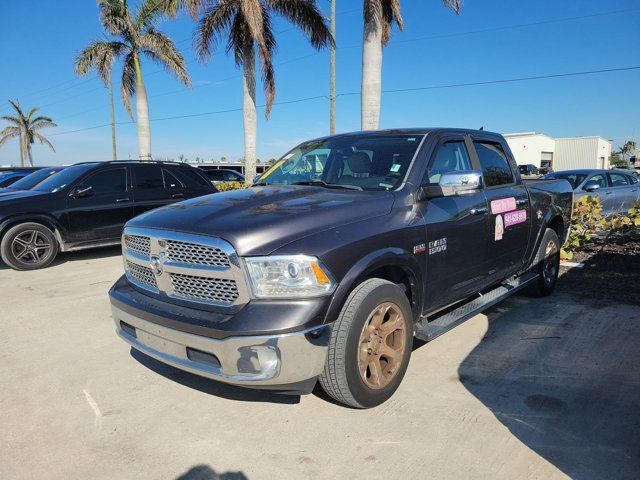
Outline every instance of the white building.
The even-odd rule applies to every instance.
[[[524,133],[503,134],[512,151],[518,165],[532,164],[538,167],[551,167],[554,171],[584,168],[610,168],[610,159],[612,148],[611,142],[599,136],[581,137],[554,138],[544,134],[533,132],[522,132]]]

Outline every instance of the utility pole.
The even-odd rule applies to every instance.
[[[335,82],[336,80],[335,74],[336,64],[336,48],[335,44],[336,28],[336,17],[335,12],[336,4],[336,0],[330,0],[331,2],[330,24],[331,34],[334,41],[330,49],[330,136],[335,133],[336,88]]]
[[[113,160],[118,160],[117,153],[116,137],[115,122],[115,113],[113,92],[112,71],[109,74],[109,85],[108,85],[110,101],[111,120],[112,140],[112,150]]]

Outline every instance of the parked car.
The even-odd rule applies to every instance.
[[[188,198],[196,197],[216,192],[215,188],[199,169],[183,164],[164,162],[111,162],[77,163],[44,180],[28,191],[17,191],[0,197],[0,254],[3,261],[12,268],[18,270],[32,270],[47,266],[55,257],[59,251],[68,251],[119,243],[125,222],[135,216],[152,209]]]
[[[524,165],[519,165],[519,171],[522,176],[530,176],[537,175],[538,173],[538,169],[535,165],[531,164],[528,164]]]
[[[14,171],[0,172],[0,189],[5,188],[10,186],[21,179],[32,173],[32,172],[21,170],[17,170],[19,171]]]
[[[0,196],[6,194],[13,193],[18,190],[29,190],[50,176],[60,171],[65,167],[60,166],[56,167],[46,167],[30,173],[9,186],[8,187],[0,188]]]
[[[601,200],[603,216],[618,213],[623,213],[633,207],[634,201],[640,201],[640,186],[635,175],[616,170],[583,169],[577,170],[558,171],[541,177],[545,179],[563,179],[568,181],[573,188],[575,199],[585,196],[597,197]]]
[[[210,179],[213,184],[216,184],[222,182],[245,182],[245,176],[239,172],[233,170],[227,169],[203,169],[205,175]]]
[[[559,270],[559,250],[568,233],[573,199],[570,185],[562,179],[524,183],[504,137],[484,131],[448,129],[405,129],[337,135],[303,143],[287,154],[251,188],[174,204],[137,217],[126,224],[123,240],[125,272],[109,292],[117,333],[136,349],[167,364],[222,382],[299,394],[311,392],[318,379],[327,393],[339,402],[358,408],[372,407],[386,401],[398,387],[407,368],[414,336],[428,341],[525,286],[538,296],[552,293]],[[305,157],[320,151],[326,162],[311,169]]]
[[[21,167],[5,166],[1,166],[0,169],[0,174],[2,173],[20,171],[24,171],[33,172],[42,168],[44,167]]]

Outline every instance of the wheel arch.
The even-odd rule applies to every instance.
[[[415,256],[409,252],[400,248],[386,248],[368,254],[357,261],[347,272],[343,277],[334,293],[325,317],[325,323],[333,322],[338,316],[351,291],[358,285],[369,278],[381,278],[403,286],[416,319],[422,305],[422,272]]]
[[[50,229],[53,233],[59,245],[60,251],[65,251],[65,244],[62,235],[64,230],[62,229],[60,224],[53,218],[47,215],[41,214],[30,214],[26,215],[20,215],[11,217],[6,219],[0,223],[0,240],[4,237],[5,233],[11,228],[22,223],[39,223]]]

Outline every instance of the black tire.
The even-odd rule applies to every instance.
[[[12,227],[5,233],[0,244],[0,255],[4,263],[14,270],[34,270],[46,267],[54,260],[58,252],[58,243],[53,232],[42,224],[29,222],[20,224]]]
[[[557,283],[560,259],[560,242],[558,236],[554,230],[547,228],[545,232],[537,254],[531,271],[539,274],[538,278],[531,286],[526,289],[526,293],[535,297],[545,297],[552,293]]]
[[[393,283],[382,279],[375,278],[366,280],[355,288],[348,297],[334,325],[324,370],[319,379],[325,392],[340,403],[357,408],[370,408],[381,404],[392,396],[400,384],[407,368],[412,349],[413,335],[413,317],[411,307],[403,290]],[[392,334],[393,342],[404,342],[403,352],[397,358],[378,371],[385,377],[387,384],[373,388],[365,383],[369,367],[365,368],[364,373],[360,372],[361,355],[368,355],[362,349],[365,324],[373,325],[370,315],[379,308],[383,309],[390,305],[396,321],[391,322],[390,314],[384,313],[381,318],[384,326],[386,321],[403,325],[403,331],[399,329]],[[375,353],[379,365],[385,365],[386,353]],[[385,337],[384,345],[386,345],[389,337]],[[374,331],[379,336],[377,327]],[[380,333],[384,330],[381,326]]]

